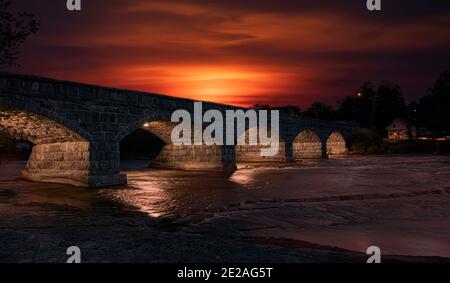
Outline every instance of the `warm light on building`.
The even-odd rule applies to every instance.
[[[402,140],[406,140],[412,137],[416,136],[416,129],[405,121],[401,119],[395,119],[391,124],[386,127],[386,129],[388,133],[388,139],[391,140],[398,141]]]

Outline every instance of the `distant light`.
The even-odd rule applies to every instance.
[[[357,94],[358,97],[362,97],[362,93],[360,92],[358,93]]]
[[[144,123],[143,127],[149,127],[151,125],[148,123]]]

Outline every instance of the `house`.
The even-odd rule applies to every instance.
[[[401,119],[395,119],[392,123],[387,126],[386,129],[388,133],[388,139],[391,140],[397,141],[402,140],[406,140],[412,137],[416,137],[417,135],[417,130],[415,126],[410,125],[405,121]]]

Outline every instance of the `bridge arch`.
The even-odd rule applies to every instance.
[[[91,167],[90,152],[90,144],[84,136],[70,128],[66,126],[68,123],[63,118],[52,112],[48,112],[46,116],[55,118],[54,120],[36,113],[14,108],[3,107],[0,111],[0,130],[11,136],[25,140],[34,144],[25,169],[21,173],[24,178],[33,181],[70,184],[80,186],[87,185]],[[64,121],[64,125],[55,120]],[[85,135],[84,131],[80,131]]]
[[[327,139],[326,144],[326,150],[327,156],[334,156],[345,155],[348,151],[346,144],[346,140],[344,136],[344,135],[337,131],[331,133]]]
[[[93,136],[89,132],[85,130],[78,124],[58,113],[54,111],[40,107],[37,103],[30,103],[24,98],[20,96],[15,96],[11,98],[7,97],[0,97],[0,118],[10,117],[15,115],[21,113],[22,116],[26,114],[30,117],[35,116],[40,118],[45,119],[52,123],[57,124],[66,129],[79,136],[84,140],[92,140]]]
[[[153,116],[151,117],[144,118],[132,123],[120,132],[117,136],[121,159],[121,169],[127,169],[130,165],[124,160],[131,159],[147,159],[148,163],[140,164],[145,167],[152,166],[158,166],[165,162],[170,163],[168,162],[175,159],[175,153],[171,138],[171,133],[173,128],[176,124],[169,121],[165,120],[159,115]],[[142,156],[136,156],[136,154],[140,154]]]
[[[135,169],[141,169],[149,166],[150,162],[154,161],[158,157],[166,143],[159,135],[144,127],[142,127],[137,129],[124,138],[119,142],[120,160],[120,170]]]
[[[164,143],[161,150],[155,159],[151,162],[150,166],[173,169],[190,170],[208,170],[224,172],[228,174],[234,172],[236,168],[235,163],[234,151],[230,151],[223,146],[215,145],[195,145],[193,142],[193,129],[191,133],[192,145],[174,145],[171,139],[172,130],[178,124],[170,122],[170,118],[167,120],[157,120],[154,118],[146,118],[134,123],[123,132],[118,135],[119,142],[128,135],[130,130],[142,129],[151,133],[158,138]]]
[[[117,136],[116,134],[115,140],[119,142],[126,137],[138,129],[142,129],[146,128],[146,130],[157,136],[166,143],[169,144],[171,143],[170,137],[172,129],[175,124],[170,122],[171,118],[171,115],[162,111],[160,112],[156,111],[150,115],[145,115],[145,116],[131,122],[127,123],[127,125],[119,130]]]
[[[8,109],[0,110],[0,129],[8,134],[31,142],[36,145],[69,142],[76,142],[87,141],[86,138],[81,135],[77,132],[56,121],[35,113],[25,111],[18,109]],[[64,120],[63,117],[57,120]],[[58,115],[54,114],[52,116],[56,117]]]
[[[294,159],[295,160],[309,159],[316,158],[322,158],[322,141],[318,134],[313,130],[309,129],[305,129],[300,132],[293,140],[292,148]]]

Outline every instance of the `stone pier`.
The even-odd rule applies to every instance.
[[[195,170],[204,171],[202,170],[223,172],[229,174],[236,170],[236,166],[233,152],[224,147],[215,145],[210,146],[204,145],[194,145],[190,146],[184,145],[165,145],[153,164],[151,165],[164,168],[180,169],[183,170]]]
[[[68,184],[76,186],[84,186],[95,187],[126,184],[126,176],[119,174],[118,166],[119,165],[114,156],[108,156],[115,154],[110,151],[105,151],[105,147],[96,146],[87,142],[66,142],[62,143],[45,144],[34,146],[26,167],[22,172],[22,175],[25,179],[38,182],[59,183]]]
[[[279,149],[277,154],[273,156],[261,156],[261,150],[265,148],[269,148],[269,146],[257,145],[240,145],[236,146],[236,161],[245,163],[264,162],[286,162],[287,160],[285,150],[285,146],[286,148],[285,142],[281,141],[283,142],[279,142]]]

